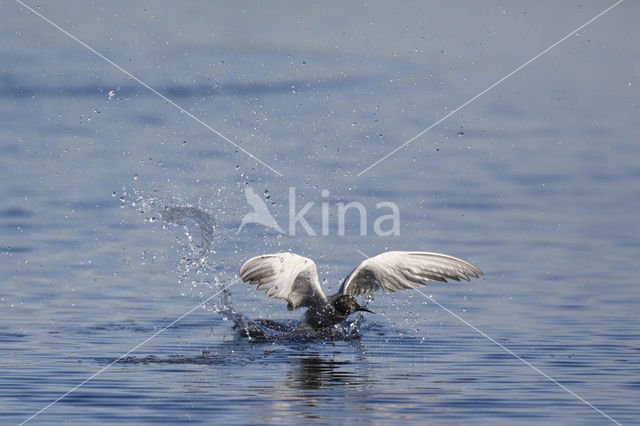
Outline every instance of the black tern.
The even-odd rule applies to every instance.
[[[250,259],[240,268],[240,276],[245,283],[257,284],[258,290],[265,290],[268,296],[286,300],[288,309],[293,310],[303,306],[308,308],[304,316],[303,324],[315,330],[330,330],[336,325],[342,322],[355,312],[373,312],[358,304],[354,296],[367,294],[382,289],[387,293],[423,287],[426,282],[445,282],[449,279],[457,281],[463,280],[470,281],[470,277],[477,278],[484,273],[478,268],[458,258],[438,253],[421,252],[389,251],[367,259],[358,265],[347,277],[336,294],[328,296],[324,294],[320,285],[315,262],[308,258],[289,252],[261,255]]]

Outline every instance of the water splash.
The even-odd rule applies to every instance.
[[[215,227],[215,221],[213,216],[205,211],[196,207],[166,206],[160,214],[163,221],[167,224],[172,224],[184,226],[186,218],[193,220],[196,224],[201,236],[201,242],[198,259],[203,259],[209,251],[213,243]],[[184,229],[190,241],[192,241],[193,237],[188,228]]]
[[[183,296],[187,290],[197,297],[203,298],[212,293],[220,290],[229,283],[217,277],[219,274],[210,255],[215,253],[214,243],[221,238],[216,229],[214,215],[201,208],[188,205],[171,205],[162,199],[134,196],[124,190],[120,198],[121,206],[134,208],[145,215],[145,221],[151,223],[161,220],[164,231],[176,226],[181,230],[186,238],[177,238],[178,244],[175,249],[181,253],[177,276],[178,282],[184,286]],[[231,292],[226,288],[217,299],[213,299],[204,305],[205,310],[217,313],[226,321],[230,321],[238,337],[250,342],[295,343],[314,341],[328,342],[332,333],[327,330],[316,331],[296,321],[276,321],[261,319],[253,320],[234,308]],[[352,321],[337,325],[331,330],[335,340],[352,340],[360,338],[360,329],[365,316],[359,315]]]
[[[184,204],[178,200],[173,200],[176,204],[172,205],[164,199],[153,197],[143,197],[134,191],[130,192],[123,188],[120,198],[121,206],[133,208],[145,216],[145,222],[152,223],[162,221],[162,230],[178,229],[183,233],[176,236],[174,249],[179,256],[179,263],[176,271],[177,282],[183,286],[181,295],[190,294],[199,298],[205,298],[229,284],[224,278],[220,278],[216,259],[212,255],[216,253],[214,244],[219,238],[216,228],[216,222],[213,214],[202,208]],[[212,311],[224,311],[226,301],[221,299],[207,304],[206,309]]]
[[[246,338],[249,342],[264,343],[297,343],[313,341],[329,341],[331,334],[329,330],[314,330],[298,321],[293,320],[279,321],[264,319],[252,320],[233,308],[230,290],[224,290],[218,304],[214,305],[214,310],[223,316],[225,320],[233,321],[233,328],[239,338]],[[360,327],[365,316],[361,314],[354,321],[336,325],[331,331],[335,340],[343,340],[348,341],[360,338]]]
[[[163,229],[167,230],[171,226],[180,226],[186,237],[186,244],[180,239],[183,245],[176,248],[183,253],[177,273],[178,282],[189,286],[191,290],[199,289],[197,296],[202,298],[208,293],[217,291],[225,285],[214,273],[215,267],[212,261],[208,259],[208,255],[215,252],[213,245],[216,235],[215,219],[213,215],[198,207],[177,205],[169,206],[157,199],[152,198],[146,199],[139,197],[136,202],[131,200],[128,204],[146,214],[148,222],[155,222],[155,211],[163,223]],[[234,308],[230,291],[226,288],[217,299],[212,299],[203,306],[206,310],[220,314],[225,321],[229,320],[233,323],[232,328],[237,331],[238,335],[247,338],[251,341],[261,341],[268,340],[269,336],[258,323],[253,321]],[[121,199],[127,200],[125,193]],[[195,244],[196,240],[200,240],[200,244]],[[195,223],[195,230],[190,224]],[[199,233],[200,239],[195,235]]]
[[[250,341],[255,340],[263,340],[268,339],[268,336],[262,328],[258,324],[234,309],[231,296],[231,292],[226,288],[222,293],[219,300],[214,302],[212,309],[223,317],[224,320],[230,320],[234,323],[232,327],[240,336],[248,338]]]

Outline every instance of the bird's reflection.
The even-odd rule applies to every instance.
[[[289,361],[290,368],[284,386],[289,389],[296,390],[311,390],[346,387],[352,387],[370,384],[371,380],[365,367],[366,363],[347,361],[340,361],[333,359],[324,358],[316,355],[306,355]]]
[[[357,381],[357,377],[355,373],[346,369],[349,363],[345,362],[338,362],[331,360],[327,360],[317,357],[307,357],[289,362],[294,368],[287,374],[287,387],[294,389],[303,389],[307,390],[324,388],[330,386],[343,385],[349,383],[353,383]]]

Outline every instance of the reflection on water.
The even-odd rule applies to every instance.
[[[313,354],[304,354],[299,359],[288,361],[291,368],[287,374],[287,379],[285,382],[285,386],[290,389],[311,390],[324,389],[332,387],[347,386],[355,387],[372,383],[370,378],[355,371],[355,368],[350,361],[338,361],[330,359],[325,359]]]
[[[309,353],[292,352],[281,360],[286,364],[284,375],[268,381],[269,385],[257,385],[251,386],[251,390],[256,393],[257,398],[262,401],[262,409],[258,417],[262,422],[283,421],[288,422],[292,418],[301,418],[321,420],[327,420],[344,415],[344,404],[349,404],[349,400],[363,391],[374,386],[376,382],[363,367],[366,363],[366,359],[360,359],[355,363],[345,360],[338,360],[311,350]],[[330,400],[333,408],[326,407]]]

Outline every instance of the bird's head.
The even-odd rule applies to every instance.
[[[355,298],[349,295],[341,295],[333,302],[335,309],[340,313],[347,316],[355,312],[362,311],[371,313],[375,313],[374,312],[364,307],[360,306],[357,302]]]

